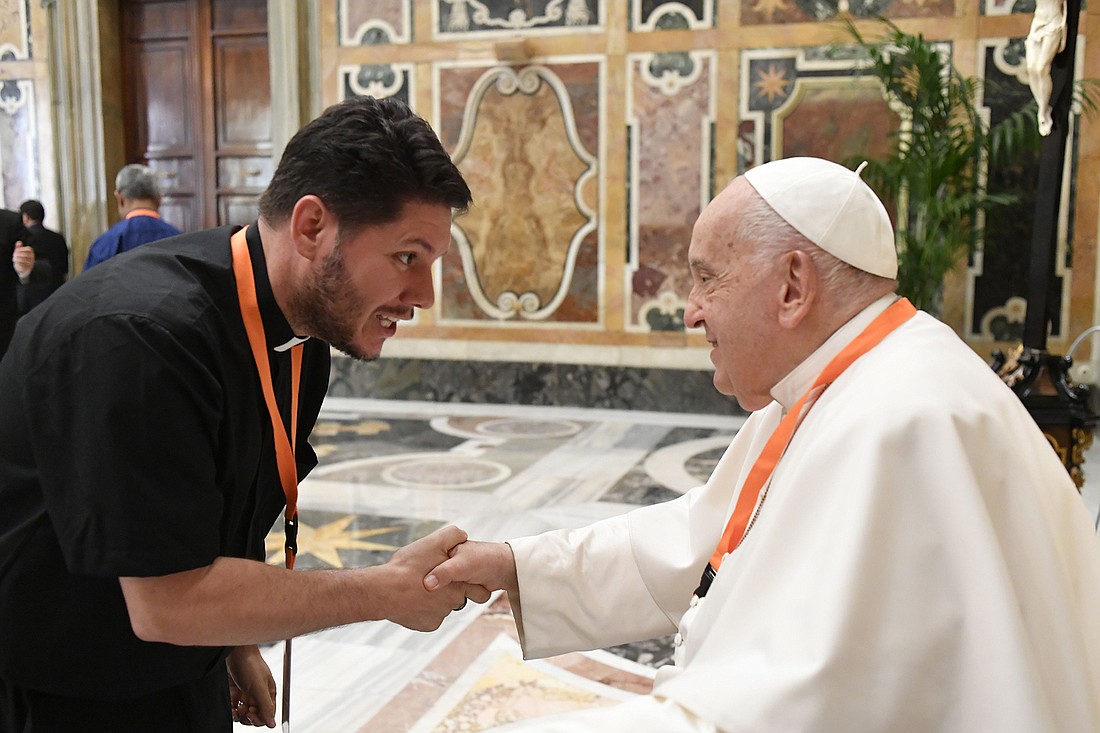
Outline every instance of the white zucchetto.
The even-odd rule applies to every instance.
[[[833,162],[811,157],[794,157],[768,162],[748,170],[744,176],[757,192],[777,214],[817,246],[841,260],[861,270],[890,279],[896,278],[898,265],[893,228],[886,210],[879,198],[858,174],[867,163],[861,164],[855,172]]]

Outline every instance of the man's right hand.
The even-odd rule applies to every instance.
[[[20,241],[16,241],[12,257],[13,268],[21,281],[25,281],[29,276],[33,268],[35,261],[35,253],[32,247],[26,245]]]
[[[416,631],[433,631],[451,611],[463,608],[468,600],[483,604],[490,598],[490,591],[478,584],[455,582],[430,593],[423,580],[430,571],[449,560],[456,546],[461,547],[468,537],[465,532],[452,525],[441,529],[396,551],[385,566],[398,572],[398,586],[394,589],[397,595],[390,607],[389,620]]]

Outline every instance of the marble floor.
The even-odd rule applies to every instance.
[[[301,487],[298,567],[347,567],[383,563],[393,550],[450,522],[459,525],[475,539],[503,539],[561,527],[577,526],[675,496],[703,481],[745,418],[567,408],[425,403],[329,398],[312,437],[321,463]],[[649,690],[654,670],[671,657],[671,639],[522,663],[507,601],[500,598],[452,614],[436,633],[416,633],[389,623],[358,624],[298,638],[293,643],[291,723],[294,733],[417,733],[474,732],[512,721],[580,707],[603,705]],[[1100,444],[1098,440],[1086,455],[1086,485],[1081,495],[1092,517],[1100,516]],[[277,681],[281,679],[282,643],[263,649]],[[270,562],[281,563],[281,527],[269,540]]]

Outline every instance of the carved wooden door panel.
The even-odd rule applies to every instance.
[[[121,0],[121,15],[126,153],[128,162],[145,162],[159,172],[164,193],[161,216],[186,232],[227,223],[246,224],[256,217],[256,202],[273,171],[266,0]]]

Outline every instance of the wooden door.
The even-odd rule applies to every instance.
[[[161,211],[163,217],[186,232],[227,223],[244,224],[255,219],[258,198],[273,172],[266,0],[121,0],[123,94],[127,162],[145,162],[159,172],[164,195]]]

